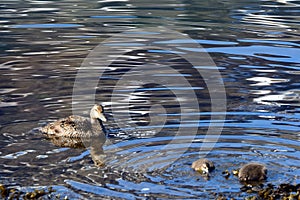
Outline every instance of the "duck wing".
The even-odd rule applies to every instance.
[[[49,138],[54,137],[74,137],[72,138],[81,137],[86,137],[91,135],[92,133],[92,128],[91,123],[89,119],[84,117],[73,115],[69,116],[69,117],[58,120],[54,122],[50,123],[41,129],[41,133],[42,132],[48,136]]]

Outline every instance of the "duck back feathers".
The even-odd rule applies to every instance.
[[[49,137],[69,137],[73,138],[80,137],[89,137],[94,136],[105,133],[104,126],[103,128],[102,120],[106,122],[106,119],[103,114],[103,110],[102,106],[96,105],[94,105],[90,113],[90,118],[83,117],[75,115],[72,115],[68,117],[60,119],[45,126],[40,129],[42,133],[46,134]]]

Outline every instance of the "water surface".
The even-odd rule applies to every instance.
[[[71,198],[84,199],[88,198],[135,199],[214,199],[217,193],[222,193],[230,197],[242,198],[249,195],[240,191],[241,186],[236,177],[223,178],[222,171],[236,169],[246,162],[256,161],[266,164],[269,170],[267,183],[299,183],[300,170],[299,151],[300,147],[299,136],[300,117],[299,112],[299,71],[300,67],[299,52],[299,1],[264,1],[250,0],[241,2],[231,1],[126,1],[25,1],[0,1],[1,62],[0,103],[0,149],[1,183],[26,191],[37,187],[52,186],[60,193]],[[35,130],[51,121],[77,112],[86,115],[91,104],[72,105],[74,83],[84,60],[95,47],[116,34],[126,31],[143,30],[152,26],[151,32],[142,31],[134,34],[153,39],[156,45],[167,45],[175,47],[177,52],[160,49],[142,49],[148,41],[138,40],[132,43],[122,41],[117,44],[107,43],[106,47],[128,50],[133,49],[105,66],[111,52],[107,52],[107,60],[99,60],[89,65],[100,69],[101,75],[87,73],[85,81],[100,77],[96,88],[81,88],[82,96],[88,99],[95,90],[95,101],[103,103],[108,121],[106,125],[108,138],[103,147],[104,155],[84,148],[72,148],[57,146]],[[220,73],[226,92],[226,110],[217,112],[211,106],[211,92],[205,79],[220,83],[216,77],[202,77],[197,70],[216,70]],[[208,181],[189,167],[193,161],[204,155],[216,163],[216,169]],[[216,66],[194,66],[179,54],[200,55],[204,47],[214,62]],[[159,25],[186,35],[192,39],[162,39]],[[94,164],[95,158],[105,158],[105,166],[99,167]],[[185,80],[189,83],[188,87],[176,80]],[[194,41],[203,48],[194,47]],[[209,126],[213,131],[207,136]],[[217,134],[222,127],[222,135]]]

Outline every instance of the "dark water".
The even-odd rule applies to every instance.
[[[222,193],[230,197],[242,198],[248,195],[240,191],[241,186],[236,177],[223,178],[222,171],[235,169],[250,161],[265,163],[269,169],[267,183],[299,183],[300,170],[299,137],[300,117],[299,113],[300,99],[299,81],[300,67],[299,29],[300,5],[298,1],[172,1],[129,1],[125,0],[91,1],[48,1],[22,0],[8,1],[0,1],[0,58],[1,62],[0,103],[0,165],[1,183],[26,191],[31,189],[52,186],[64,197],[82,199],[89,198],[106,199],[214,199],[216,193]],[[62,147],[44,138],[36,129],[51,121],[74,113],[86,115],[94,101],[103,104],[109,121],[105,123],[108,137],[101,153],[91,149]],[[206,180],[190,168],[192,161],[205,156],[215,162],[216,168],[210,179]],[[97,158],[104,159],[105,166],[97,167],[94,162]]]

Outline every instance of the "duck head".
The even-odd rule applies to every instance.
[[[100,119],[101,121],[105,122],[107,121],[103,113],[103,111],[104,111],[102,106],[97,104],[95,104],[92,108],[90,112],[90,117],[93,119]]]
[[[195,170],[202,172],[204,174],[209,174],[210,171],[209,164],[205,162],[197,169]]]
[[[199,162],[199,165],[194,168],[197,171],[202,174],[209,176],[209,173],[215,168],[213,164],[213,163],[203,160],[205,161],[201,162],[201,165]]]

